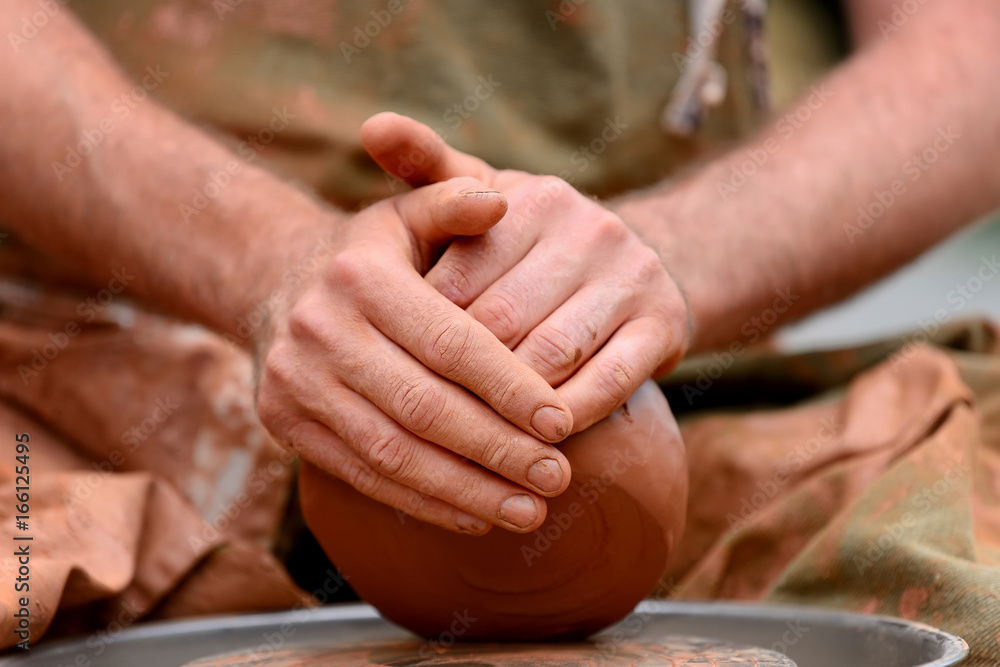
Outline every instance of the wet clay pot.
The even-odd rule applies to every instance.
[[[648,381],[628,403],[608,418],[559,445],[572,466],[572,483],[562,495],[547,500],[548,516],[538,531],[519,535],[497,527],[480,537],[456,534],[406,516],[359,493],[346,484],[304,463],[301,471],[300,494],[306,521],[326,552],[362,598],[376,607],[385,617],[427,638],[450,637],[465,640],[503,639],[510,640],[571,639],[586,637],[621,619],[653,589],[683,531],[688,486],[685,455],[676,424],[662,394],[656,385]]]

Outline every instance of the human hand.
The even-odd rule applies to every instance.
[[[483,534],[492,523],[519,533],[536,529],[546,517],[544,497],[560,494],[570,482],[569,463],[551,443],[563,439],[573,428],[568,407],[543,378],[528,368],[483,325],[442,296],[421,277],[442,247],[457,234],[480,234],[500,220],[507,210],[504,197],[473,178],[455,178],[382,201],[339,223],[333,254],[272,315],[257,346],[257,407],[262,422],[279,443],[370,497],[423,520],[459,532]]]
[[[580,431],[606,417],[625,402],[647,378],[670,371],[683,356],[689,341],[688,309],[680,290],[665,268],[658,254],[631,231],[621,218],[558,178],[492,168],[481,160],[447,146],[430,128],[398,114],[384,113],[372,117],[362,126],[362,141],[367,151],[386,171],[416,187],[458,176],[472,176],[505,194],[510,207],[503,220],[480,235],[455,239],[426,276],[427,282],[476,319],[557,390],[574,415],[574,431]]]

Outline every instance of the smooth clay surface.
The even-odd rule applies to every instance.
[[[427,638],[528,640],[584,638],[621,619],[654,588],[683,530],[687,496],[687,469],[683,446],[668,404],[655,384],[648,381],[628,403],[608,418],[560,445],[574,471],[570,487],[557,498],[547,499],[548,515],[542,526],[530,534],[515,534],[496,527],[482,538],[457,534],[420,522],[360,494],[346,484],[304,463],[301,471],[300,492],[306,521],[331,559],[348,578],[355,590],[389,619]]]

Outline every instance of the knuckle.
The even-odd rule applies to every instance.
[[[283,344],[278,344],[271,349],[264,359],[258,381],[255,399],[263,422],[264,414],[270,415],[270,411],[275,407],[280,404],[282,396],[286,394],[296,378],[294,358],[285,352]]]
[[[359,460],[352,460],[346,463],[340,475],[343,480],[356,490],[365,495],[372,497],[376,494],[381,486],[381,482],[378,474],[370,467]]]
[[[515,415],[515,408],[520,404],[528,389],[521,378],[512,373],[508,374],[501,373],[496,375],[496,382],[491,386],[486,388],[490,403],[496,412],[509,419],[514,419],[520,415]]]
[[[422,471],[419,479],[415,479],[410,481],[412,487],[422,494],[429,496],[438,496],[442,491],[454,486],[453,481],[440,469],[435,467],[431,467]]]
[[[538,363],[543,366],[540,370],[558,373],[564,373],[573,369],[582,357],[583,351],[569,335],[555,328],[539,327],[529,338],[529,348]]]
[[[369,445],[368,459],[376,471],[390,478],[401,478],[408,472],[412,458],[412,449],[399,434],[383,434]]]
[[[288,315],[288,331],[293,340],[305,341],[311,341],[323,339],[325,333],[329,326],[329,322],[325,316],[327,310],[308,297],[302,297],[291,308]]]
[[[302,422],[301,414],[297,411],[293,384],[294,374],[286,358],[276,355],[270,355],[265,361],[265,367],[258,381],[254,397],[256,415],[259,422],[276,442],[287,449],[295,450],[291,439],[294,431]]]
[[[500,340],[506,343],[517,337],[521,330],[521,317],[513,301],[503,294],[493,293],[483,297],[477,307],[476,318],[482,323]]]
[[[480,508],[485,512],[490,512],[489,501],[483,482],[474,479],[462,486],[460,496],[455,500],[462,510],[468,511]]]
[[[368,281],[370,266],[363,252],[351,251],[353,252],[340,252],[330,260],[326,273],[327,281],[338,289],[356,289],[362,286]]]
[[[635,370],[620,357],[614,357],[603,361],[599,364],[596,385],[596,389],[600,392],[604,407],[609,411],[613,411],[628,399],[636,384]]]
[[[537,186],[540,191],[548,195],[555,201],[559,201],[567,198],[575,192],[575,190],[565,179],[552,175],[546,175],[538,177]]]
[[[282,420],[283,412],[281,405],[272,384],[265,378],[261,382],[256,400],[256,408],[258,420],[269,432],[273,434],[277,433]]]
[[[514,461],[516,444],[504,429],[498,429],[486,444],[482,453],[481,463],[489,469],[502,474],[502,472]]]
[[[472,335],[470,328],[461,322],[454,320],[450,320],[438,325],[436,331],[432,331],[427,352],[429,365],[443,375],[451,375],[463,365],[471,345]]]
[[[426,521],[434,522],[435,514],[432,510],[431,504],[428,500],[428,496],[421,492],[414,490],[407,490],[403,498],[398,504],[398,509],[411,517]]]
[[[622,241],[628,233],[628,229],[623,220],[618,216],[605,209],[601,214],[595,217],[589,225],[589,230],[594,241],[599,244],[604,245],[616,244]]]
[[[277,402],[266,401],[258,404],[257,413],[258,419],[273,441],[286,450],[299,456],[299,450],[290,434],[294,429],[294,417],[288,414]]]
[[[397,414],[401,417],[403,425],[412,432],[419,435],[430,433],[438,427],[446,410],[445,398],[440,390],[432,385],[428,385],[420,382],[407,382],[400,385],[394,392],[391,402]]]
[[[666,275],[666,270],[657,252],[648,246],[644,245],[637,252],[634,265],[636,277],[641,284],[653,282],[657,277]]]
[[[568,204],[568,198],[576,191],[564,180],[556,176],[547,175],[531,178],[523,184],[523,201],[519,207],[518,216],[524,220],[537,221],[547,217],[547,211],[553,208],[562,208]]]
[[[475,268],[464,259],[450,258],[446,263],[440,266],[441,275],[436,286],[439,292],[452,302],[461,307],[467,306],[469,301],[469,293],[476,278]]]

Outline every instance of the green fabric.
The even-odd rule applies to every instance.
[[[749,29],[760,27],[744,16],[738,0],[733,0],[720,37],[718,59],[728,72],[729,92],[722,105],[708,112],[699,133],[681,140],[662,131],[658,120],[680,75],[688,40],[688,16],[685,0],[565,0],[561,2],[443,0],[439,2],[330,0],[76,0],[71,6],[135,77],[141,78],[147,66],[156,65],[170,73],[153,94],[186,115],[219,129],[233,145],[266,128],[276,109],[286,109],[296,117],[258,154],[281,170],[320,191],[326,198],[350,207],[392,193],[388,184],[360,148],[357,131],[362,121],[377,111],[391,110],[410,115],[439,130],[448,142],[499,166],[559,175],[586,191],[603,196],[652,183],[695,159],[749,133],[761,119],[760,96],[749,61]]]

